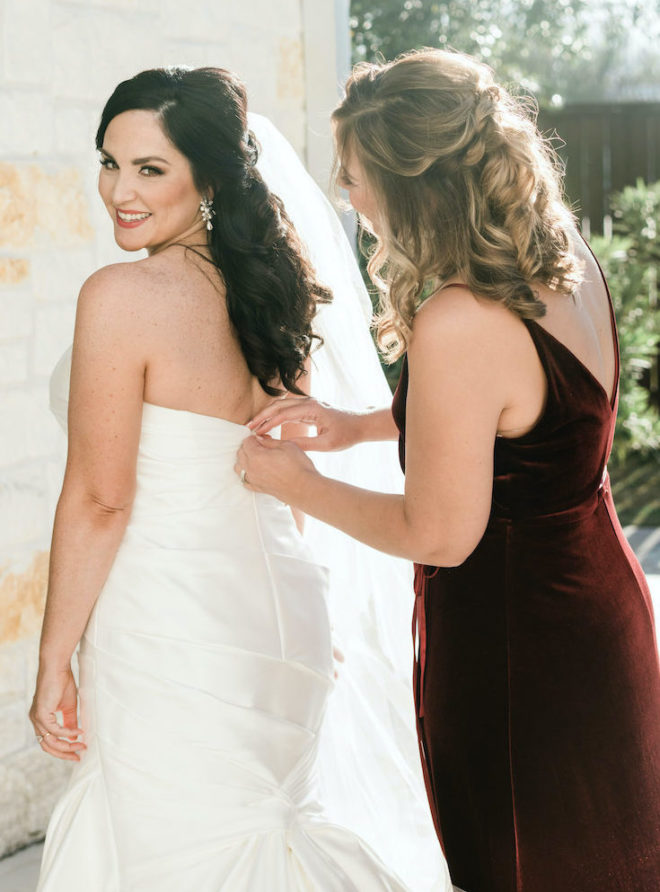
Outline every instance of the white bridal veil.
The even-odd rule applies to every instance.
[[[319,766],[321,793],[329,818],[359,833],[414,892],[446,891],[452,888],[430,817],[418,753],[412,697],[412,645],[410,629],[413,600],[411,564],[379,553],[318,521],[307,518],[305,535],[320,561],[330,568],[330,614],[338,644],[345,656],[323,729]],[[313,354],[311,389],[314,397],[345,408],[388,405],[392,398],[370,335],[371,304],[346,235],[332,207],[306,171],[292,147],[267,118],[249,114],[249,124],[262,147],[258,167],[270,189],[282,199],[321,281],[333,291],[333,303],[321,307],[314,326],[325,341]],[[317,467],[323,474],[371,489],[394,492],[403,490],[395,443],[364,444],[339,453],[311,453]]]

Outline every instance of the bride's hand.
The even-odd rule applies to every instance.
[[[69,669],[39,670],[36,689],[29,716],[34,728],[36,737],[44,751],[58,758],[66,760],[79,761],[79,753],[86,748],[85,744],[76,738],[83,732],[77,725],[77,707],[78,693],[72,671]],[[57,723],[56,712],[61,712],[63,717],[63,726]]]
[[[348,448],[359,442],[359,420],[362,416],[358,413],[337,409],[309,397],[289,397],[276,400],[269,404],[250,421],[248,426],[256,434],[262,435],[282,424],[292,423],[305,424],[316,428],[316,435],[309,437],[295,437],[288,440],[304,450],[321,451],[335,451]]]
[[[269,493],[287,504],[295,505],[309,475],[318,473],[312,462],[299,447],[290,440],[278,440],[265,436],[251,436],[244,440],[238,452],[234,469],[245,486],[252,491]]]

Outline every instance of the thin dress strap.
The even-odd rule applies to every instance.
[[[620,372],[620,348],[614,306],[610,290],[602,268],[596,256],[591,247],[582,234],[579,233],[582,240],[597,266],[606,291],[609,309],[615,364],[614,385],[610,402],[611,407],[614,411],[618,396]]]

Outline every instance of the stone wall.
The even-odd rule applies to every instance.
[[[335,5],[324,0],[163,0],[0,0],[0,856],[42,835],[51,807],[66,777],[68,765],[44,755],[35,742],[26,716],[34,687],[38,636],[46,588],[50,526],[61,480],[65,441],[48,410],[48,379],[52,367],[71,340],[77,292],[83,280],[98,266],[122,258],[113,241],[111,225],[95,191],[97,164],[92,142],[101,106],[117,82],[143,68],[176,63],[221,65],[236,70],[247,82],[252,109],[269,115],[304,157],[308,146],[308,121],[317,135],[336,91],[335,46]],[[322,180],[329,164],[316,144],[313,170]],[[318,28],[317,13],[331,28]]]

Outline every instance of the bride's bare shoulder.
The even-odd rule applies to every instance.
[[[83,283],[78,299],[77,311],[76,336],[80,336],[82,330],[93,330],[100,336],[103,331],[121,334],[125,338],[144,337],[153,329],[166,310],[167,298],[164,299],[166,278],[151,266],[140,261],[115,263],[98,269]]]
[[[92,296],[99,299],[120,293],[139,284],[142,288],[149,285],[149,281],[152,276],[151,271],[143,265],[143,261],[114,263],[100,268],[90,275],[83,285],[80,292],[81,298]]]
[[[79,301],[97,303],[110,302],[119,310],[123,306],[130,307],[135,314],[139,313],[142,307],[148,308],[152,315],[160,310],[166,311],[172,300],[172,295],[179,296],[190,288],[199,288],[199,279],[203,279],[203,265],[210,266],[204,259],[192,260],[183,252],[166,251],[135,261],[114,263],[100,268],[89,277],[82,286]]]
[[[213,330],[221,331],[225,320],[222,314],[222,301],[218,300],[219,288],[213,280],[214,268],[200,257],[199,264],[191,262],[189,252],[168,250],[137,261],[112,264],[96,271],[84,284],[78,301],[77,330],[79,335],[83,328],[101,333],[113,331],[124,343],[135,342],[143,354],[149,357],[161,355],[186,338],[195,340],[211,324]]]

